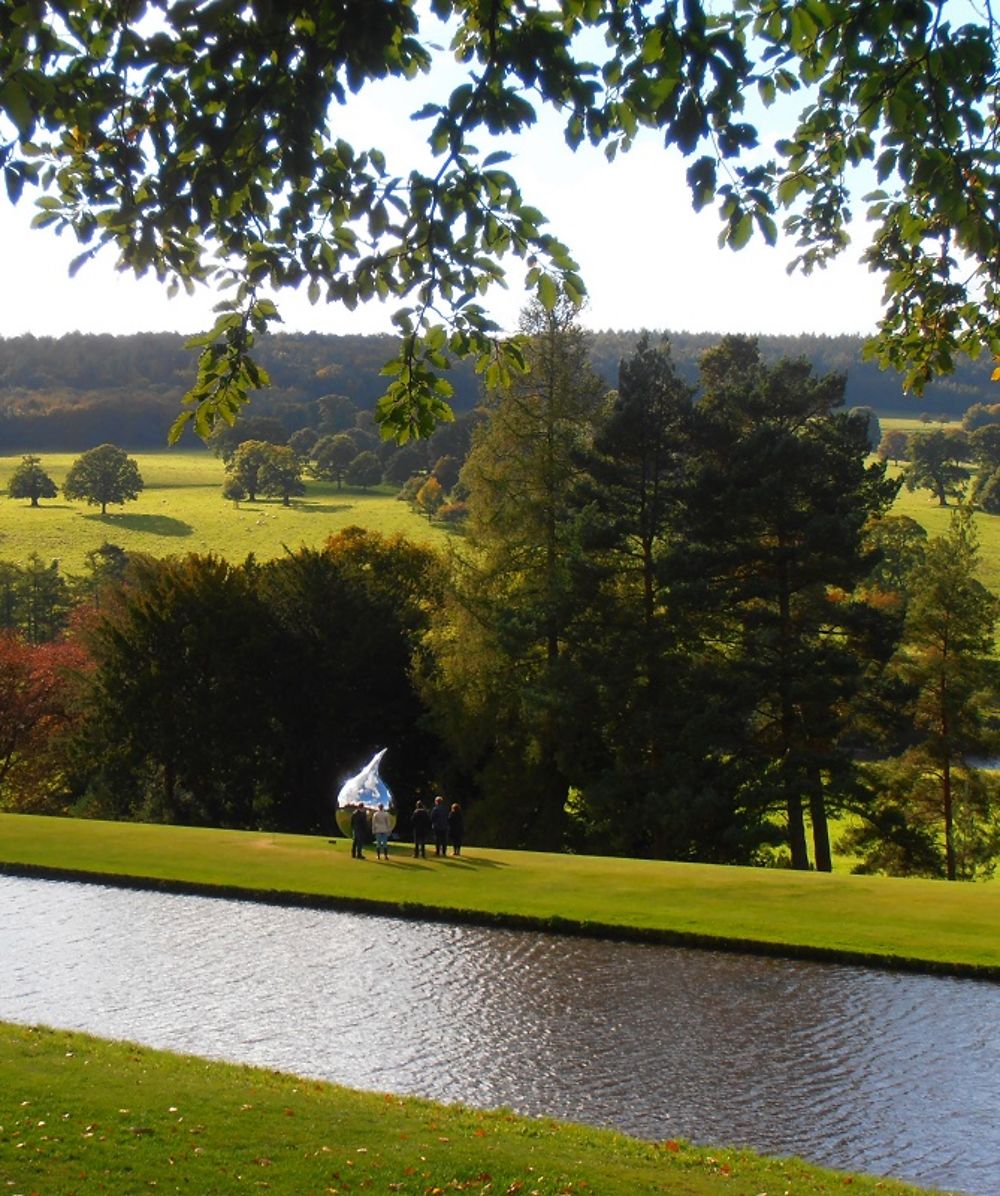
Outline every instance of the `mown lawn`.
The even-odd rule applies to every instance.
[[[618,1134],[558,1122],[435,1104],[424,1100],[360,1092],[271,1072],[173,1055],[126,1043],[110,1043],[78,1034],[0,1024],[0,1191],[41,1196],[77,1196],[183,1192],[203,1196],[265,1192],[280,1196],[334,1196],[361,1191],[425,1196],[455,1192],[514,1196],[637,1196],[646,1192],[668,1196],[750,1196],[769,1192],[816,1196],[849,1190],[859,1196],[902,1196],[918,1189],[894,1182],[825,1171],[795,1159],[769,1160],[745,1151],[696,1148],[682,1141],[643,1142]]]
[[[0,560],[23,564],[33,551],[45,562],[58,559],[62,573],[84,574],[86,554],[108,540],[124,549],[158,556],[214,553],[239,563],[252,553],[264,561],[303,546],[319,546],[330,535],[353,524],[378,530],[387,535],[400,532],[420,542],[443,542],[447,533],[417,514],[389,488],[361,491],[306,479],[306,494],[285,508],[277,498],[235,504],[222,498],[224,463],[207,452],[165,450],[161,453],[133,453],[145,486],[137,501],[109,507],[106,515],[82,502],[68,502],[61,495],[32,508],[28,501],[6,498],[7,483],[22,458],[20,454],[0,457]],[[42,466],[59,487],[78,453],[39,453]]]
[[[854,958],[939,970],[1000,970],[1000,886],[968,885],[926,880],[809,873],[600,857],[572,856],[467,847],[461,858],[415,860],[406,845],[394,845],[391,861],[352,860],[346,839],[1,814],[0,819],[0,864],[147,879],[155,883],[237,889],[269,899],[285,894],[406,914],[463,917],[626,936],[634,932],[807,956]]]

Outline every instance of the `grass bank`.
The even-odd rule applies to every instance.
[[[826,1171],[795,1159],[767,1159],[746,1151],[696,1148],[682,1141],[643,1142],[618,1134],[558,1122],[435,1104],[424,1100],[365,1093],[257,1069],[210,1062],[60,1031],[0,1024],[0,1189],[40,1196],[89,1196],[96,1193],[185,1192],[216,1196],[265,1191],[276,1196],[330,1196],[362,1190],[411,1194],[445,1193],[631,1196],[709,1196],[783,1192],[790,1196],[823,1196],[849,1188],[857,1196],[904,1196],[919,1190],[901,1183]]]
[[[0,869],[19,873],[108,878],[120,883],[401,914],[663,941],[1000,978],[1000,885],[960,885],[947,882],[769,870],[469,848],[458,858],[416,860],[404,845],[394,845],[390,861],[352,860],[346,839],[0,814]]]

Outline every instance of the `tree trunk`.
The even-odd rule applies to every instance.
[[[789,791],[787,795],[786,804],[788,827],[788,838],[791,854],[792,868],[798,870],[809,870],[809,863],[802,804],[799,793]]]
[[[832,856],[829,831],[821,780],[818,776],[811,776],[809,799],[810,816],[813,830],[814,861],[817,871],[832,872]]]
[[[957,878],[957,866],[954,836],[954,811],[950,757],[945,757],[942,782],[942,791],[945,833],[946,868],[947,879],[954,882]]]

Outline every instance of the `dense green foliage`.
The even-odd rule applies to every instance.
[[[333,802],[340,781],[388,742],[396,745],[389,773],[403,792],[424,791],[434,767],[434,743],[420,731],[420,705],[409,676],[420,633],[430,616],[437,583],[435,562],[430,551],[355,530],[332,539],[323,551],[301,549],[275,561],[235,566],[215,557],[131,561],[123,586],[105,594],[102,610],[86,638],[94,663],[77,699],[87,711],[75,747],[75,780],[83,807],[99,815],[239,827],[267,826],[298,830],[332,828]]]
[[[983,875],[996,855],[998,810],[969,753],[986,754],[995,698],[986,627],[955,662],[976,681],[963,708],[966,729],[983,724],[962,748],[962,786],[944,819],[929,816],[927,771],[864,769],[862,759],[902,760],[925,740],[926,684],[918,675],[921,566],[940,552],[909,520],[888,516],[899,484],[870,453],[871,415],[843,409],[843,376],[817,376],[803,360],[766,361],[753,339],[731,336],[703,356],[697,388],[681,378],[668,345],[644,339],[620,365],[618,390],[605,392],[570,304],[529,308],[522,328],[530,369],[493,394],[466,429],[452,423],[435,436],[442,455],[405,481],[403,492],[417,510],[459,530],[446,557],[355,529],[317,548],[292,549],[285,537],[238,565],[236,526],[296,519],[299,509],[329,510],[288,490],[310,458],[312,472],[337,473],[325,447],[343,444],[344,482],[308,480],[305,487],[363,486],[383,468],[362,418],[343,400],[322,403],[329,432],[300,438],[301,450],[266,439],[219,439],[231,483],[215,500],[230,526],[225,559],[201,551],[159,560],[107,543],[91,558],[88,576],[68,586],[55,566],[10,570],[8,624],[35,642],[61,631],[71,602],[85,601],[92,670],[70,688],[75,698],[44,788],[51,808],[232,826],[313,829],[329,825],[331,786],[390,743],[404,829],[413,800],[441,787],[467,807],[470,834],[484,842],[725,862],[775,862],[827,870],[833,865],[827,818],[849,814],[863,833],[854,845],[860,866],[937,875]],[[975,593],[976,551],[956,555],[957,579]],[[974,432],[981,466],[992,469],[992,426]],[[393,573],[422,579],[402,601],[391,598]],[[23,808],[14,784],[0,787],[7,808]],[[159,503],[173,509],[179,497],[164,489]]]
[[[11,448],[79,451],[109,440],[131,450],[163,448],[171,417],[188,383],[189,355],[182,335],[149,333],[126,336],[70,334],[62,337],[0,337],[0,436]],[[222,427],[212,438],[212,447],[224,454],[234,437],[282,442],[306,427],[330,435],[354,429],[358,412],[372,413],[385,381],[379,370],[396,343],[391,337],[274,333],[261,338],[256,352],[271,379],[233,429]],[[768,363],[787,356],[809,360],[817,374],[837,372],[846,376],[845,403],[876,408],[880,413],[947,414],[959,419],[971,404],[983,410],[995,399],[988,363],[959,359],[953,374],[929,384],[919,403],[903,394],[899,375],[862,360],[862,341],[859,337],[805,335],[759,337],[761,354]],[[589,333],[586,346],[591,366],[609,387],[617,385],[619,361],[633,353],[641,333],[633,331]],[[673,360],[681,378],[697,385],[700,356],[720,339],[717,333],[670,333]],[[483,386],[469,363],[455,361],[449,371],[455,412],[468,413],[480,401]],[[448,434],[450,425],[442,425],[431,442],[413,440],[403,447],[425,464],[426,446]]]
[[[346,304],[389,298],[401,340],[378,416],[385,428],[406,439],[448,417],[452,387],[440,376],[449,356],[472,355],[494,383],[522,365],[518,343],[498,343],[482,297],[504,280],[510,255],[525,262],[527,288],[550,310],[560,290],[577,302],[585,291],[571,255],[524,196],[492,136],[519,133],[548,111],[572,148],[588,141],[614,159],[648,129],[692,160],[687,175],[694,206],[718,205],[722,242],[738,250],[756,234],[774,243],[780,220],[800,251],[793,264],[809,271],[843,252],[859,204],[875,230],[864,259],[887,279],[884,321],[872,353],[903,370],[914,388],[954,366],[956,352],[996,351],[998,207],[993,118],[997,86],[995,21],[962,3],[873,5],[864,0],[739,0],[728,6],[565,0],[551,8],[483,8],[473,0],[437,0],[427,8],[396,0],[374,10],[303,0],[292,7],[209,5],[159,0],[122,7],[82,0],[71,7],[46,3],[0,9],[0,158],[9,199],[40,187],[38,223],[72,231],[84,247],[76,266],[110,243],[124,269],[154,273],[171,289],[209,282],[230,290],[214,328],[201,337],[198,376],[174,432],[191,420],[202,434],[233,413],[268,375],[252,355],[254,339],[281,317],[264,288],[306,287],[312,299]],[[334,114],[352,95],[387,77],[412,84],[414,116],[425,122],[432,163],[422,169],[389,162],[379,147],[359,151],[338,135]],[[763,152],[759,142],[766,123],[777,124],[779,137]],[[755,116],[749,96],[772,112]]]

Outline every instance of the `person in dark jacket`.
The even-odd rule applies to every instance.
[[[350,823],[352,834],[352,858],[364,859],[363,848],[368,832],[368,819],[367,814],[362,804],[358,802],[351,817]]]
[[[457,803],[453,803],[448,814],[448,836],[451,842],[454,856],[460,856],[464,835],[464,824],[461,806]]]
[[[448,810],[441,795],[434,798],[434,803],[430,815],[430,820],[435,839],[435,851],[437,856],[445,856],[447,852],[448,828]]]
[[[411,818],[411,824],[414,846],[414,857],[426,857],[426,842],[431,826],[430,815],[421,801],[417,801]]]

